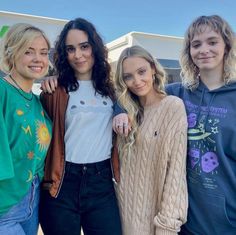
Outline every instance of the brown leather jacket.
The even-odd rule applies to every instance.
[[[40,97],[43,106],[47,112],[53,123],[52,129],[53,127],[52,138],[51,143],[48,150],[46,159],[45,164],[45,169],[43,185],[43,189],[49,189],[50,193],[55,198],[59,192],[60,187],[62,180],[64,176],[65,162],[65,147],[64,143],[65,125],[65,115],[69,97],[64,88],[60,87],[59,86],[53,94],[42,93]]]
[[[53,123],[52,130],[52,138],[51,143],[48,150],[46,159],[45,164],[45,170],[44,179],[42,184],[44,189],[48,189],[52,197],[57,197],[63,180],[65,168],[65,146],[64,142],[65,126],[65,116],[69,98],[69,96],[65,89],[59,86],[53,94],[42,93],[40,97],[43,106],[47,112]],[[113,176],[113,181],[119,182],[119,167],[118,152],[116,147],[114,147],[112,153]]]

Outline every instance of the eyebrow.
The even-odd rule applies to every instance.
[[[139,71],[141,69],[147,69],[147,66],[145,65],[143,66],[142,66],[135,70],[135,72]],[[133,73],[126,72],[128,73],[123,73],[123,75],[129,75]]]
[[[218,36],[215,36],[207,38],[207,40],[211,40],[220,39],[220,37]],[[191,43],[194,42],[198,42],[202,40],[196,39],[194,40],[192,40]]]
[[[39,50],[47,50],[48,52],[49,48],[43,48]],[[28,50],[35,50],[35,48],[29,47]]]
[[[80,46],[85,44],[89,44],[89,42],[87,41],[83,42],[82,42],[78,44]],[[65,46],[68,46],[66,47],[73,46],[75,45],[69,44]]]

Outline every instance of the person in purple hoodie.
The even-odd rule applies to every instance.
[[[232,235],[236,234],[236,124],[236,62],[235,35],[228,23],[223,19],[215,14],[211,16],[201,16],[192,22],[187,31],[184,40],[184,46],[180,60],[182,69],[181,74],[183,79],[182,84],[178,83],[171,84],[167,86],[166,90],[168,94],[179,96],[184,101],[188,117],[188,136],[187,177],[189,197],[189,206],[187,223],[182,226],[180,235]]]

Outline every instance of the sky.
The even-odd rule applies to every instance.
[[[85,18],[93,23],[106,43],[110,42],[115,39],[128,33],[134,31],[164,35],[183,37],[188,25],[197,17],[201,15],[207,15],[218,14],[228,21],[235,32],[236,30],[236,0],[149,0],[36,0],[0,0],[0,11],[7,11],[26,14],[69,20],[79,17]]]

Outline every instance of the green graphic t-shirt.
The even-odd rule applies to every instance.
[[[44,162],[46,154],[51,138],[51,122],[43,109],[38,96],[27,93],[25,93],[13,86],[0,77],[0,215],[6,213],[12,206],[17,204],[27,193],[35,176],[38,175],[42,180],[43,174]]]

